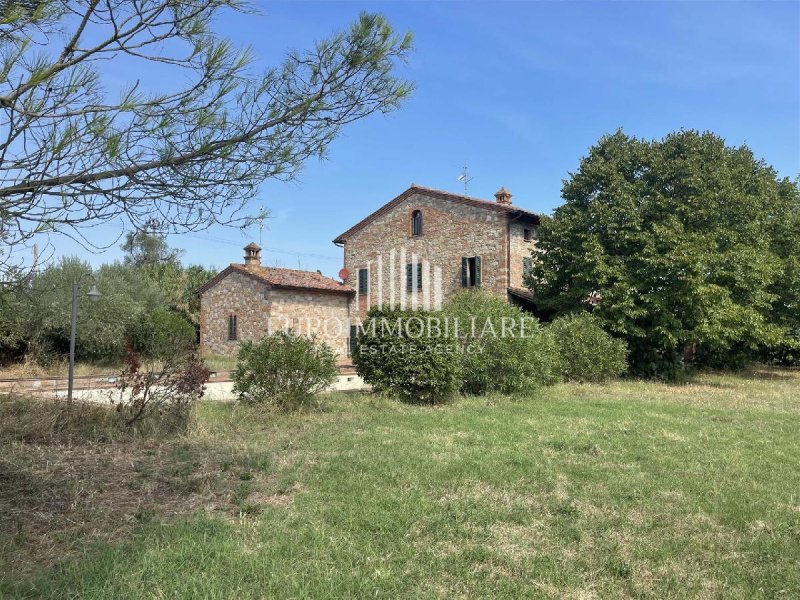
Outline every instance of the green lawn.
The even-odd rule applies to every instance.
[[[193,433],[180,441],[57,447],[5,440],[0,484],[11,481],[29,496],[0,495],[6,522],[0,522],[0,596],[62,598],[292,598],[615,597],[792,598],[800,596],[800,371],[763,370],[740,376],[704,375],[683,386],[626,381],[609,385],[560,385],[530,398],[465,399],[435,408],[405,405],[364,395],[330,395],[319,411],[298,415],[256,415],[233,405],[203,403]],[[37,511],[49,518],[37,526]]]

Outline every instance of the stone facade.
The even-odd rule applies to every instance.
[[[288,329],[302,335],[312,334],[327,344],[344,360],[347,354],[349,329],[348,316],[351,293],[344,285],[314,273],[261,267],[257,253],[246,266],[233,264],[200,289],[200,339],[201,351],[206,354],[229,356],[235,354],[241,341],[257,341],[272,332]],[[236,340],[229,339],[229,321],[231,316],[236,316]]]
[[[513,207],[510,192],[501,187],[493,202],[413,186],[336,239],[343,249],[348,278],[343,284],[313,272],[268,268],[260,266],[260,248],[252,243],[245,248],[245,264],[233,264],[199,289],[201,304],[200,326],[202,351],[207,354],[234,355],[242,340],[257,341],[272,331],[290,329],[299,334],[313,334],[333,348],[344,362],[347,356],[350,327],[364,318],[370,306],[384,304],[413,308],[437,308],[437,304],[464,287],[464,266],[469,274],[467,285],[480,265],[480,287],[498,297],[509,300],[511,291],[523,288],[523,263],[533,249],[539,218],[533,213]],[[408,264],[419,265],[424,285],[419,286],[416,271],[409,282],[407,269]],[[413,230],[412,217],[417,210],[422,216],[422,234]],[[367,274],[366,294],[359,291],[359,272],[363,268]],[[229,339],[229,318],[236,316],[236,340]],[[525,240],[525,229],[531,232],[531,240]]]
[[[228,356],[236,354],[240,340],[258,340],[264,335],[268,327],[271,307],[265,297],[265,284],[243,274],[234,272],[230,274],[218,284],[201,293],[200,306],[200,341],[201,351],[205,354]],[[229,341],[228,336],[228,324],[230,315],[237,315],[238,341]]]
[[[510,194],[503,189],[498,201],[502,200],[503,210],[497,210],[493,203],[437,192],[414,186],[336,240],[344,249],[344,265],[349,273],[345,283],[357,292],[350,310],[353,320],[364,319],[370,306],[385,304],[410,307],[435,308],[436,270],[441,269],[441,300],[462,289],[462,262],[464,258],[480,257],[481,271],[481,288],[506,300],[509,287],[522,287],[523,257],[529,256],[534,241],[524,241],[524,229],[534,230],[539,221],[535,214],[510,208]],[[407,283],[407,265],[421,263],[423,278],[431,284],[409,293]],[[412,215],[416,210],[422,213],[422,235],[412,235]],[[367,268],[369,285],[366,294],[359,292],[359,272]]]
[[[510,272],[509,287],[514,288],[524,288],[524,259],[532,257],[532,251],[535,245],[538,230],[536,225],[528,222],[511,222],[509,232],[509,257]],[[525,229],[529,231],[530,239],[525,241]]]

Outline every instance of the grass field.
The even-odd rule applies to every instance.
[[[800,596],[800,371],[761,369],[739,376],[707,374],[681,386],[629,381],[606,385],[560,385],[528,398],[465,399],[435,408],[404,405],[366,395],[339,394],[321,398],[321,409],[301,415],[259,415],[234,405],[201,404],[192,434],[171,442],[123,441],[90,444],[5,439],[0,453],[0,597],[91,598],[296,598],[613,597],[792,598]]]

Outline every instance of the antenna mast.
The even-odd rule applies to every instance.
[[[266,213],[262,205],[260,209],[259,215],[257,218],[259,222],[259,246],[263,245],[262,244],[263,235],[264,221],[266,217]]]
[[[464,186],[464,194],[467,195],[468,183],[472,181],[473,177],[469,176],[467,162],[466,164],[466,160],[462,170],[461,175],[456,179],[463,182]]]

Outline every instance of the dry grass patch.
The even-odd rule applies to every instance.
[[[19,576],[82,554],[87,546],[96,542],[114,543],[127,539],[134,531],[150,523],[203,513],[239,518],[258,514],[263,506],[288,507],[299,488],[275,492],[275,478],[258,470],[261,466],[247,448],[208,437],[208,431],[169,438],[139,438],[114,428],[114,416],[107,407],[75,403],[71,408],[60,402],[5,397],[0,399],[0,567]],[[286,454],[284,462],[289,465],[295,459]]]

